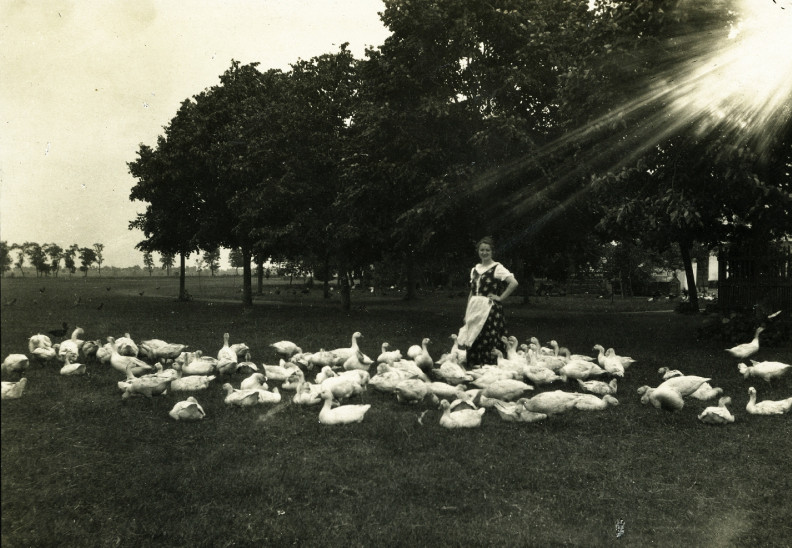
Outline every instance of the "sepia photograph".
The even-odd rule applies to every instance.
[[[0,320],[2,547],[490,546],[792,547],[792,318],[792,0],[137,0],[1,1],[0,6]]]

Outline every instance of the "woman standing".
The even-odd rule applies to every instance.
[[[473,267],[470,276],[470,292],[464,325],[458,336],[458,344],[467,346],[467,367],[474,367],[493,362],[492,352],[495,347],[506,353],[505,345],[501,339],[506,333],[502,302],[517,289],[518,283],[512,274],[504,266],[493,259],[494,243],[492,237],[485,237],[477,243],[476,248],[481,262]]]

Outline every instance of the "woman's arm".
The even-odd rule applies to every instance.
[[[489,298],[497,302],[501,302],[507,298],[515,291],[519,284],[513,276],[506,279],[508,285],[504,292],[500,296],[493,294],[488,295]]]

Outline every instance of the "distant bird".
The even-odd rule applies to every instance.
[[[79,297],[75,300],[74,305],[77,306],[81,303],[81,297]]]
[[[104,305],[103,301],[97,308],[97,310],[102,310],[102,309]]]
[[[145,292],[146,291],[141,291],[137,294],[139,294],[139,296],[143,296]]]
[[[48,334],[56,338],[63,337],[69,332],[69,327],[67,323],[63,321],[62,325],[62,329],[56,329],[48,331]]]
[[[17,300],[17,298],[15,298],[11,300],[6,300],[4,304],[7,306],[10,306],[14,304]]]
[[[39,290],[40,293],[44,293],[46,290],[46,288],[45,287],[41,287]]]
[[[158,286],[154,289],[157,290],[161,289],[160,288],[160,286]]]
[[[107,291],[110,291],[111,289],[110,285],[109,287],[108,285],[106,288]]]

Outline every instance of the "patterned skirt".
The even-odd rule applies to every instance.
[[[490,312],[477,338],[467,350],[467,367],[469,368],[487,364],[495,364],[497,360],[491,353],[495,347],[505,354],[506,350],[506,344],[500,339],[507,335],[502,303],[494,302]]]

